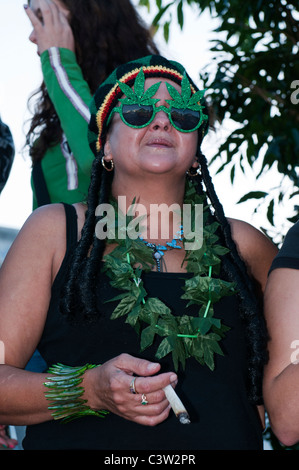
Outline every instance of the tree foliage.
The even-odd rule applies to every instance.
[[[199,14],[208,9],[212,17],[217,17],[220,26],[214,30],[215,39],[212,43],[213,63],[207,66],[199,75],[208,91],[208,97],[219,122],[228,117],[236,123],[236,127],[217,151],[213,159],[221,161],[219,171],[230,167],[233,182],[237,164],[244,172],[244,165],[248,163],[253,168],[259,167],[257,178],[274,166],[281,175],[282,180],[287,180],[291,189],[286,195],[293,202],[294,214],[298,212],[299,207],[294,204],[299,191],[299,174],[297,170],[299,151],[299,80],[298,55],[299,33],[297,3],[293,0],[245,0],[241,2],[237,0],[140,0],[139,4],[151,8],[155,2],[158,11],[152,26],[163,28],[165,40],[168,41],[173,14],[182,29],[184,25],[184,8],[187,4],[197,9]],[[250,199],[256,199],[259,203],[266,200],[268,221],[274,226],[274,214],[276,209],[286,196],[285,186],[275,190],[251,192],[241,197],[241,202]],[[290,221],[298,220],[296,214]]]

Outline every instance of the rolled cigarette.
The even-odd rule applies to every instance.
[[[171,385],[167,385],[167,386],[163,388],[163,389],[168,400],[176,416],[182,424],[190,424],[190,418],[188,413],[182,402]]]

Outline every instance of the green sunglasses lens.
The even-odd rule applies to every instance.
[[[159,110],[160,107],[154,107],[151,105],[123,104],[121,113],[124,120],[129,126],[137,127],[143,127],[149,124],[153,117]],[[168,108],[162,107],[161,111],[165,112],[169,115],[170,121],[175,128],[184,132],[191,132],[199,126],[200,122],[200,113],[187,108],[183,109],[175,108]]]
[[[153,115],[153,105],[146,105],[130,104],[128,105],[122,105],[122,115],[126,123],[132,126],[137,127],[142,127],[148,124],[151,119]]]
[[[191,131],[195,130],[198,126],[200,122],[200,113],[187,108],[185,109],[173,108],[172,106],[171,111],[171,120],[174,126],[180,130],[185,131]]]

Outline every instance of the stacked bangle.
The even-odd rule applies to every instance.
[[[105,410],[93,410],[85,404],[88,401],[81,398],[84,392],[84,388],[80,386],[83,380],[83,376],[86,370],[91,369],[98,366],[89,364],[79,367],[72,367],[61,364],[57,364],[49,368],[48,372],[54,375],[47,377],[47,382],[44,383],[48,390],[45,394],[46,398],[51,402],[48,408],[50,410],[54,420],[61,419],[67,422],[80,417],[90,415],[104,418],[109,412]]]

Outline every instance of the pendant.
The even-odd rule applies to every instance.
[[[155,262],[156,263],[157,271],[160,272],[162,271],[163,257],[165,252],[172,249],[180,249],[183,247],[179,245],[178,246],[177,241],[178,241],[182,242],[183,236],[183,227],[181,226],[179,231],[177,233],[177,237],[175,238],[170,242],[166,242],[166,246],[160,244],[156,245],[156,244],[145,241],[141,235],[139,239],[147,246],[152,249],[153,253],[152,255]]]

